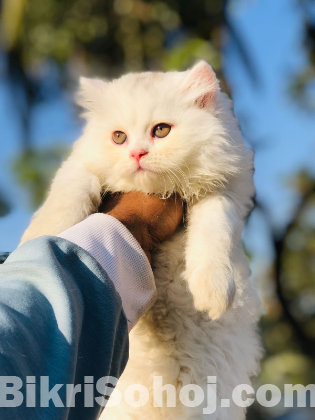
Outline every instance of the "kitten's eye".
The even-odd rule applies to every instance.
[[[169,133],[171,129],[171,126],[167,124],[163,123],[161,123],[157,125],[153,128],[153,134],[155,137],[162,138],[166,137]]]
[[[122,144],[126,141],[127,137],[127,135],[123,132],[119,131],[115,131],[112,136],[113,141],[117,144]]]

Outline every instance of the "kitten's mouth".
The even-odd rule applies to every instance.
[[[141,173],[146,174],[144,173],[151,174],[156,174],[157,172],[148,165],[146,163],[138,162],[137,166],[134,171],[134,174]]]
[[[135,172],[137,173],[140,172],[155,172],[151,170],[142,166],[139,164]]]

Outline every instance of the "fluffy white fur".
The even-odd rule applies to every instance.
[[[129,74],[111,82],[81,79],[80,103],[87,109],[87,124],[83,135],[75,144],[71,155],[58,171],[46,201],[33,217],[31,224],[22,238],[22,242],[43,234],[55,235],[84,219],[88,215],[96,211],[104,193],[137,190],[166,197],[175,191],[187,202],[188,211],[187,226],[177,232],[157,249],[153,257],[153,267],[158,293],[157,303],[140,321],[130,335],[130,359],[118,387],[122,392],[128,385],[140,383],[152,390],[154,376],[163,376],[163,384],[175,384],[178,396],[181,388],[186,384],[199,384],[205,391],[207,376],[218,376],[218,410],[212,415],[203,415],[202,407],[188,408],[178,403],[176,408],[154,407],[152,392],[149,401],[144,407],[133,408],[123,403],[116,407],[104,409],[104,419],[184,420],[193,419],[241,420],[245,418],[245,409],[231,404],[230,408],[219,408],[221,398],[231,398],[232,389],[239,384],[249,384],[251,376],[257,373],[261,351],[255,329],[260,310],[260,302],[250,283],[248,261],[242,249],[241,236],[245,217],[251,207],[254,193],[252,152],[245,147],[229,100],[220,90],[215,74],[207,63],[201,62],[190,70],[182,72]],[[151,139],[151,129],[160,122],[172,124],[171,132],[164,139]],[[129,140],[121,146],[111,142],[112,131],[125,131]],[[137,162],[129,155],[132,150],[145,150],[149,152],[141,159],[142,171],[137,171]]]

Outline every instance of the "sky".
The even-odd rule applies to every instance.
[[[245,116],[248,121],[248,129],[244,131],[252,133],[260,147],[256,154],[256,174],[255,179],[258,192],[258,198],[271,207],[275,220],[278,224],[281,218],[284,223],[291,212],[293,203],[290,191],[285,185],[289,175],[303,168],[307,168],[311,170],[315,155],[315,123],[314,116],[307,112],[298,105],[290,93],[289,87],[294,77],[305,64],[307,59],[303,50],[301,40],[303,33],[302,14],[295,0],[262,0],[233,1],[244,5],[237,7],[232,15],[235,23],[240,30],[254,64],[258,72],[259,82],[258,86],[254,86],[249,79],[248,73],[233,45],[228,49],[225,65],[226,74],[232,86],[235,111],[242,124]]]
[[[233,92],[234,108],[244,133],[251,141],[255,150],[255,183],[257,191],[257,198],[268,210],[275,228],[281,230],[288,222],[297,204],[298,197],[292,187],[292,178],[302,169],[314,174],[315,146],[315,121],[314,114],[302,108],[293,97],[289,87],[295,77],[308,62],[303,45],[303,12],[298,6],[295,0],[236,0],[230,2],[229,15],[241,35],[258,74],[258,85],[253,83],[236,47],[231,42],[225,52],[225,73]],[[256,211],[251,219],[245,235],[245,241],[252,254],[258,255],[262,266],[272,259],[272,251],[270,247],[270,239],[266,225]]]
[[[302,169],[313,171],[315,150],[315,118],[309,113],[299,107],[291,96],[288,87],[293,77],[306,64],[306,57],[302,47],[302,15],[295,0],[234,0],[230,2],[229,15],[240,33],[255,66],[258,76],[258,85],[253,82],[234,44],[230,42],[224,50],[224,70],[232,89],[235,111],[240,120],[244,133],[258,145],[255,162],[256,170],[255,176],[258,198],[269,208],[275,225],[281,227],[286,223],[296,204],[296,197],[289,185],[290,177]],[[11,168],[12,163],[21,143],[21,129],[14,110],[15,104],[7,84],[4,61],[0,57],[0,189],[12,204],[12,210],[9,215],[0,219],[0,251],[11,251],[15,249],[23,232],[28,225],[33,211],[26,192],[18,186]],[[62,91],[51,101],[35,109],[32,135],[39,148],[55,144],[70,145],[80,135],[81,125],[76,118],[70,95]],[[254,214],[245,235],[248,246],[262,258],[270,258],[270,249],[264,223]]]

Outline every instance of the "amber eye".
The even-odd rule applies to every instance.
[[[162,138],[166,137],[169,133],[171,129],[171,126],[167,124],[163,123],[161,123],[157,125],[153,128],[153,136],[155,137]]]
[[[126,141],[127,137],[127,136],[124,132],[120,131],[115,131],[112,136],[113,141],[117,144],[122,144]]]

